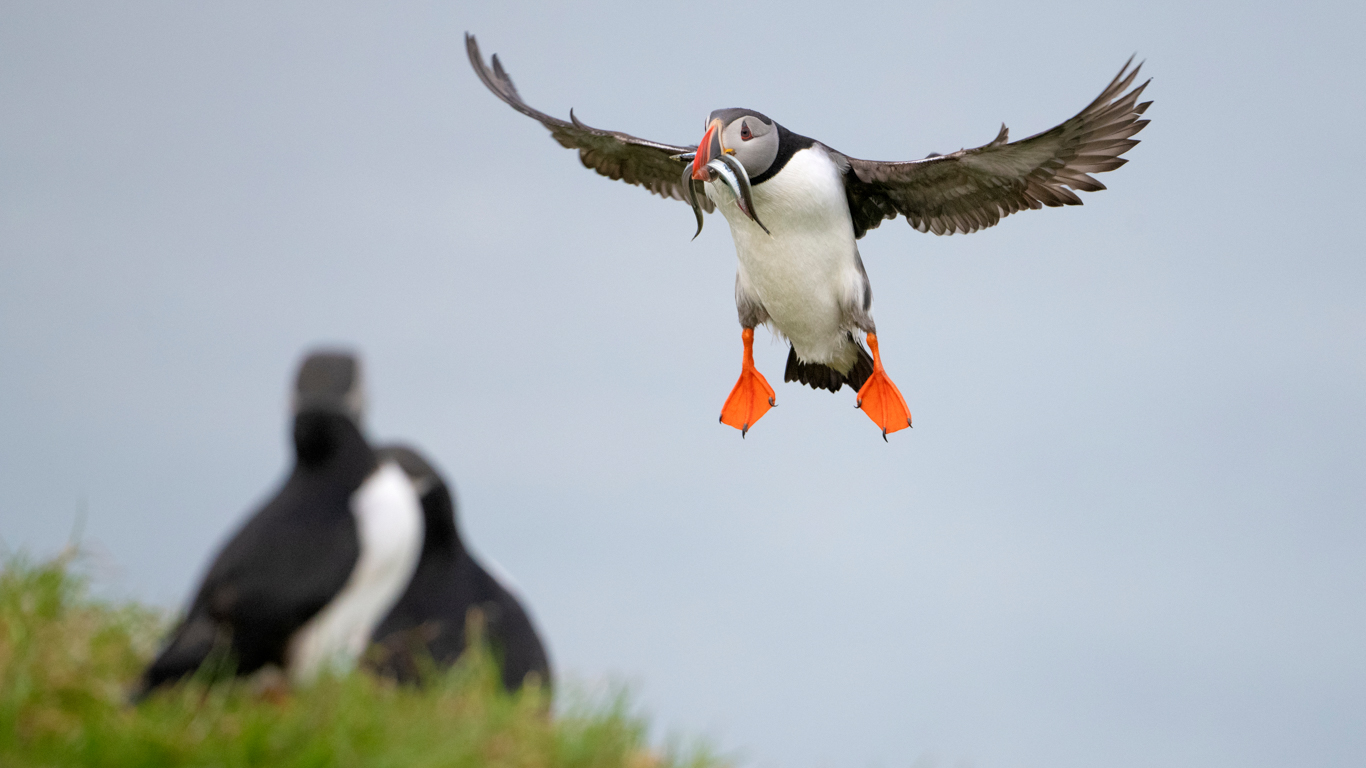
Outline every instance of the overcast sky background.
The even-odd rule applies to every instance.
[[[1047,3],[404,5],[0,3],[0,537],[8,549],[51,555],[65,542],[81,509],[104,589],[174,608],[184,601],[214,549],[278,483],[290,465],[286,394],[301,353],[322,342],[362,351],[371,395],[370,436],[418,444],[454,482],[468,541],[516,577],[564,679],[629,681],[659,732],[702,736],[753,767],[1361,766],[1366,763],[1366,266],[1361,240],[1366,6],[1359,3]],[[780,403],[744,439],[716,419],[740,366],[732,239],[717,215],[694,243],[688,207],[588,173],[540,127],[486,93],[465,62],[464,31],[501,56],[525,98],[544,111],[666,142],[695,143],[711,109],[750,106],[854,156],[896,161],[988,142],[1004,120],[1017,138],[1049,128],[1088,104],[1132,52],[1147,60],[1152,123],[1125,165],[1080,207],[1020,214],[981,234],[937,238],[889,221],[862,241],[885,361],[915,415],[915,429],[882,440],[853,398],[780,384],[787,350],[761,330],[755,354]]]

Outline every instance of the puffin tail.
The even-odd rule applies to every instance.
[[[231,667],[229,641],[209,617],[202,615],[192,615],[181,624],[166,646],[144,672],[130,695],[131,702],[137,703],[158,688],[194,674],[205,666],[214,667],[206,672],[212,679],[229,670],[217,667]]]
[[[790,382],[796,381],[816,389],[825,389],[836,393],[846,384],[858,391],[873,372],[873,359],[869,353],[850,333],[848,337],[855,349],[857,357],[855,362],[848,372],[842,373],[833,367],[819,363],[805,362],[799,360],[794,348],[790,348],[783,381]]]

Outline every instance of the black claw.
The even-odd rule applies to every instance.
[[[884,442],[889,442],[887,439],[887,432],[885,428],[884,427],[882,434],[882,436],[884,440]]]
[[[776,395],[775,397],[771,397],[768,402],[769,402],[770,407],[776,407]]]
[[[749,427],[749,423],[745,423],[742,427],[742,439],[744,439],[747,434],[747,431]]]

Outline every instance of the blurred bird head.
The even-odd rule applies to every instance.
[[[350,353],[329,350],[313,352],[306,357],[300,367],[296,379],[292,400],[292,410],[295,415],[314,411],[338,414],[344,416],[354,424],[360,425],[364,408],[364,396],[359,359]]]
[[[326,462],[345,446],[365,446],[360,427],[365,405],[359,360],[351,354],[337,351],[318,351],[308,355],[300,366],[295,382],[291,405],[294,417],[293,436],[297,458],[304,466],[316,466]],[[363,452],[370,456],[369,461],[375,460],[366,447]]]
[[[425,500],[426,496],[445,484],[438,472],[416,451],[404,445],[389,445],[378,449],[377,453],[381,460],[391,460],[396,462],[409,478],[419,498]]]

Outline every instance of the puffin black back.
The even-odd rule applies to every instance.
[[[194,672],[215,649],[230,655],[231,668],[238,674],[248,674],[268,664],[284,665],[286,648],[292,633],[320,610],[345,584],[359,555],[360,543],[349,505],[351,496],[378,465],[374,453],[353,423],[342,414],[310,410],[296,415],[294,427],[297,462],[281,489],[244,524],[216,556],[185,618],[168,645],[143,675],[144,691]]]
[[[349,354],[324,352],[308,356],[299,369],[292,397],[292,435],[296,458],[292,471],[276,494],[251,515],[215,556],[183,621],[143,675],[139,694],[193,673],[213,654],[222,657],[222,669],[246,675],[270,663],[284,666],[290,637],[343,589],[360,555],[359,533],[351,507],[352,497],[379,464],[358,426],[362,408],[358,363]]]

